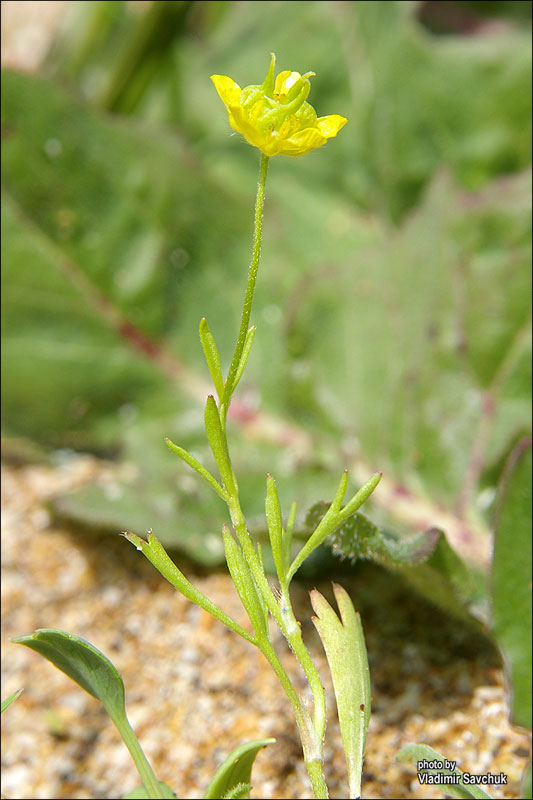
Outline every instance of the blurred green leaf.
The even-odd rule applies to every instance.
[[[310,101],[320,114],[341,113],[350,120],[327,159],[321,154],[301,168],[317,177],[325,186],[332,185],[369,211],[397,220],[418,203],[422,192],[437,171],[447,168],[463,188],[477,189],[495,177],[526,168],[531,159],[531,59],[530,25],[502,25],[474,36],[433,37],[417,20],[419,3],[381,1],[375,2],[343,3],[276,3],[276,13],[266,17],[260,4],[250,4],[244,14],[240,3],[227,3],[228,10],[208,48],[197,42],[188,42],[180,63],[183,69],[184,114],[204,131],[206,148],[216,148],[225,155],[237,146],[224,139],[225,118],[213,119],[218,100],[203,83],[203,74],[226,73],[243,86],[261,80],[271,51],[276,52],[279,69],[315,70]]]
[[[113,486],[96,486],[55,502],[69,516],[115,529],[156,529],[166,545],[185,544],[190,554],[211,563],[222,557],[220,537],[205,532],[219,529],[221,504],[180,463],[172,467],[159,443],[167,435],[212,470],[197,406],[206,400],[197,324],[206,315],[218,346],[223,371],[232,352],[249,253],[257,152],[229,135],[226,116],[207,78],[211,72],[225,72],[243,83],[263,75],[269,50],[276,49],[280,68],[315,69],[312,100],[320,113],[345,113],[351,121],[336,141],[306,159],[275,159],[268,186],[263,254],[254,312],[258,333],[229,426],[232,461],[252,528],[264,530],[263,489],[267,471],[276,477],[284,517],[295,498],[302,509],[333,491],[331,474],[348,465],[356,482],[379,468],[396,488],[378,490],[368,513],[386,530],[421,531],[435,525],[446,531],[454,548],[477,538],[488,553],[488,519],[497,469],[519,435],[530,430],[530,398],[530,178],[525,172],[490,180],[527,162],[522,144],[527,128],[529,46],[518,29],[507,28],[501,36],[437,41],[419,27],[410,4],[344,4],[278,4],[276,14],[255,26],[260,9],[229,4],[203,44],[184,35],[173,53],[181,67],[184,113],[179,134],[138,121],[99,115],[43,79],[5,73],[2,107],[4,135],[3,422],[5,433],[52,445],[121,455],[127,467]],[[343,37],[353,35],[372,48],[347,47]],[[485,185],[476,194],[457,187],[456,179],[466,186]],[[308,32],[305,46],[295,34],[303,24]],[[441,511],[453,522],[453,531],[439,518]],[[388,220],[411,210],[399,225]],[[307,41],[316,44],[311,65]],[[487,135],[488,151],[478,144]]]
[[[19,697],[23,690],[24,689],[20,689],[10,695],[1,702],[1,708],[0,713],[2,713]]]
[[[369,560],[399,572],[412,588],[450,614],[464,618],[475,600],[479,600],[479,587],[466,565],[450,546],[443,532],[434,528],[427,531],[409,536],[401,535],[393,531],[380,529],[363,514],[357,513],[325,541],[335,555],[355,561],[359,559]],[[308,512],[305,525],[308,530],[312,530],[329,504],[317,503]]]
[[[477,798],[481,800],[490,800],[490,796],[476,785],[463,782],[463,773],[457,768],[451,769],[446,766],[446,759],[429,746],[420,744],[416,745],[409,745],[401,749],[396,755],[396,759],[401,762],[411,763],[416,766],[421,761],[432,762],[439,761],[439,767],[434,769],[421,768],[417,771],[419,775],[426,776],[429,784],[433,775],[454,775],[459,778],[459,782],[455,784],[438,784],[437,789],[443,791],[446,795],[456,798]]]
[[[258,752],[264,747],[276,741],[274,738],[254,740],[240,746],[232,751],[217,770],[204,795],[204,800],[229,797],[250,798],[250,783],[252,767]],[[247,785],[247,790],[236,795],[230,793],[240,784]]]
[[[523,439],[516,447],[509,458],[501,481],[495,530],[492,576],[492,632],[503,653],[511,691],[511,714],[514,724],[531,729],[532,705],[531,693],[532,675],[532,655],[531,651],[532,619],[531,591],[532,585],[531,496],[532,460],[530,439]]]
[[[180,324],[184,288],[191,270],[210,270],[213,277],[226,278],[239,269],[234,241],[243,221],[239,198],[227,203],[224,190],[192,163],[177,136],[99,117],[43,79],[3,72],[2,121],[5,134],[2,155],[4,197],[3,208],[3,342],[8,379],[4,387],[4,416],[10,432],[33,437],[52,445],[95,446],[95,426],[105,416],[116,419],[117,409],[137,403],[157,406],[158,398],[180,379],[180,361],[168,357],[166,369],[161,360],[161,343]]]
[[[521,789],[521,796],[526,800],[531,800],[533,794],[532,779],[532,764],[531,757],[529,762],[522,778]]]

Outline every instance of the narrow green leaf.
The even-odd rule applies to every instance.
[[[285,575],[285,571],[282,548],[283,528],[281,508],[275,481],[271,474],[267,474],[267,488],[265,504],[265,510],[271,547],[275,565],[279,580],[283,583]]]
[[[235,478],[231,464],[225,433],[222,428],[220,417],[216,402],[213,395],[209,395],[206,404],[204,417],[206,434],[222,478],[226,491],[230,493],[236,493],[236,485]]]
[[[255,758],[260,750],[264,747],[275,742],[274,738],[267,738],[251,741],[238,747],[232,751],[217,770],[204,795],[204,800],[214,800],[228,797],[250,798],[249,789],[246,794],[231,795],[232,790],[240,784],[250,785],[251,772]]]
[[[435,785],[437,789],[444,792],[448,796],[456,798],[475,798],[479,800],[490,800],[490,796],[475,784],[465,783],[463,773],[455,767],[456,761],[450,762],[430,747],[426,745],[410,745],[403,748],[396,754],[396,759],[401,762],[416,765],[420,781],[429,785]],[[433,763],[438,762],[436,766],[431,768],[423,767],[420,762]],[[451,782],[444,782],[441,777],[446,775]],[[440,776],[437,780],[431,779],[436,775]]]
[[[531,490],[532,454],[531,439],[522,439],[513,450],[505,467],[500,486],[494,543],[494,551],[492,571],[492,627],[494,635],[502,651],[511,689],[511,711],[514,724],[531,729],[532,707],[531,685],[532,681],[532,654],[531,650],[532,620],[531,590],[532,584]]]
[[[346,491],[348,479],[348,470],[345,469],[342,476],[337,492],[332,502],[331,506],[332,512],[336,513],[340,510],[341,504],[344,498]]]
[[[354,514],[364,503],[368,499],[379,483],[383,474],[379,472],[373,475],[353,497],[340,512],[340,519],[341,523]]]
[[[285,575],[287,573],[290,565],[290,561],[292,541],[296,519],[297,503],[295,500],[291,506],[286,528],[283,533],[282,543],[283,565],[283,571]]]
[[[213,336],[204,317],[200,322],[199,333],[204,353],[214,386],[217,392],[220,402],[222,402],[224,391],[224,387],[218,350]]]
[[[166,438],[165,441],[169,449],[197,472],[225,502],[227,502],[228,496],[223,488],[209,472],[206,468],[201,465],[195,458],[182,448],[174,444],[170,439]]]
[[[251,643],[255,644],[254,637],[233,620],[194,586],[190,583],[169,556],[158,538],[150,531],[148,535],[148,541],[130,532],[124,532],[123,536],[135,546],[137,550],[141,551],[171,585],[178,591],[194,603],[215,617],[233,631]]]
[[[265,574],[265,569],[264,564],[262,547],[260,542],[257,542],[256,545],[257,551],[257,555],[261,571]],[[268,627],[268,617],[269,613],[267,608],[266,603],[262,603],[264,611],[265,626]]]
[[[256,326],[252,326],[248,331],[245,339],[243,349],[233,382],[232,386],[230,391],[226,390],[225,400],[226,404],[227,402],[233,394],[242,376],[253,344],[256,330]]]
[[[313,608],[317,616],[312,618],[325,650],[333,682],[337,705],[339,721],[346,759],[350,791],[350,798],[359,798],[361,793],[361,779],[365,744],[370,716],[371,692],[367,652],[359,614],[355,610],[348,594],[341,586],[334,584],[334,591],[340,614],[340,619],[324,597],[316,590],[312,590],[310,594]]]
[[[225,524],[223,530],[224,544],[227,563],[233,581],[242,603],[258,635],[268,638],[268,632],[266,606],[261,596],[258,592],[251,572],[240,547],[234,539],[228,528]]]
[[[1,702],[1,708],[0,713],[2,713],[19,697],[23,690],[22,688],[13,693]]]
[[[109,659],[100,651],[87,641],[73,634],[54,629],[40,629],[29,635],[14,638],[10,641],[27,646],[47,659],[72,679],[87,692],[101,702],[119,732],[133,759],[149,798],[159,799],[165,797],[128,720],[126,714],[124,684],[121,676]]]
[[[126,795],[124,795],[123,800],[145,800],[147,797],[147,791],[144,785],[138,786]],[[165,800],[174,800],[177,798],[177,794],[163,781],[158,782],[162,795]]]
[[[359,509],[375,489],[381,478],[381,473],[377,473],[363,485],[344,508],[339,510],[346,489],[347,479],[347,473],[345,469],[333,502],[329,507],[315,530],[296,556],[288,572],[288,580],[292,578],[303,562],[317,547],[321,545],[328,536],[338,529],[341,524]]]

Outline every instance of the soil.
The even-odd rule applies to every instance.
[[[4,713],[2,729],[2,793],[8,798],[120,798],[140,782],[123,744],[99,703],[36,654],[8,640],[41,627],[60,628],[88,639],[111,659],[124,677],[129,718],[156,773],[183,798],[200,798],[218,765],[233,748],[250,739],[274,737],[277,742],[259,754],[253,774],[253,797],[308,798],[310,791],[290,707],[268,664],[260,653],[179,595],[125,539],[117,535],[99,536],[66,528],[52,519],[45,503],[56,494],[97,478],[112,481],[115,467],[87,456],[73,456],[56,465],[4,465],[2,485],[2,655],[3,697],[23,687],[22,696]],[[370,565],[333,577],[347,588],[362,614],[372,675],[373,707],[365,764],[363,796],[367,798],[415,798],[443,796],[434,788],[419,785],[413,768],[396,762],[393,755],[407,743],[426,743],[468,772],[506,774],[508,785],[490,789],[491,797],[520,797],[520,779],[529,754],[530,736],[509,725],[504,679],[499,657],[486,637],[463,623],[453,621],[409,592],[395,577]],[[346,771],[325,657],[310,620],[309,585],[294,583],[293,595],[304,636],[326,685],[329,715],[326,749],[326,777],[332,797],[347,797]],[[181,568],[198,588],[246,628],[246,617],[226,572],[206,574],[177,556]],[[287,669],[300,688],[303,679],[276,632],[272,637]],[[317,588],[333,601],[330,581],[317,583]]]

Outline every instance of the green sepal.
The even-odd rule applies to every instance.
[[[212,451],[223,481],[225,489],[231,494],[235,494],[237,490],[235,478],[231,464],[226,438],[221,423],[217,404],[212,394],[207,397],[204,419],[206,433]]]
[[[361,793],[361,778],[364,752],[370,716],[371,692],[369,669],[366,647],[360,617],[355,610],[348,594],[340,585],[332,584],[340,614],[340,619],[324,597],[316,590],[312,590],[310,594],[312,606],[318,617],[311,617],[325,650],[333,682],[337,705],[339,722],[347,766],[350,791],[350,797],[359,798]]]
[[[19,697],[23,690],[22,688],[21,688],[10,695],[1,702],[1,708],[0,713],[2,713]]]
[[[166,796],[160,788],[159,784],[126,716],[124,683],[120,673],[106,656],[89,642],[78,636],[57,629],[39,629],[32,634],[11,639],[12,642],[25,645],[47,659],[96,699],[100,701],[113,722],[132,756],[146,791],[145,797],[155,800],[163,800]]]
[[[238,747],[230,753],[217,770],[204,795],[204,800],[214,800],[218,798],[250,798],[250,781],[253,764],[258,752],[264,747],[276,741],[272,738],[251,741]],[[240,793],[243,786],[248,787],[248,792],[235,794],[233,790],[237,789]]]
[[[165,441],[169,449],[198,473],[226,503],[228,499],[228,494],[224,489],[205,467],[198,462],[194,457],[185,450],[179,446],[174,444],[170,439],[166,438]]]
[[[234,539],[228,527],[224,524],[223,533],[225,553],[229,571],[238,594],[245,609],[253,625],[257,635],[268,639],[267,610],[264,602],[256,587],[252,574],[240,547]]]
[[[265,503],[265,509],[271,548],[278,577],[281,583],[284,581],[285,573],[282,544],[283,538],[283,526],[281,508],[275,481],[271,474],[267,474],[267,489]]]
[[[396,755],[396,759],[401,762],[413,764],[416,768],[419,775],[425,774],[432,775],[436,774],[451,775],[455,775],[460,778],[460,782],[455,784],[445,784],[442,787],[448,797],[484,800],[490,800],[490,796],[475,784],[464,784],[462,781],[463,774],[460,770],[456,768],[452,770],[446,767],[446,759],[441,755],[430,747],[422,744],[409,745],[401,749]],[[438,769],[418,769],[417,765],[419,761],[440,762]]]
[[[147,558],[170,584],[191,601],[215,617],[229,628],[252,644],[256,643],[254,637],[232,619],[194,586],[190,583],[169,556],[161,543],[154,534],[150,531],[146,540],[130,532],[124,532],[122,535],[147,557]]]
[[[213,336],[210,331],[205,317],[200,321],[199,332],[200,338],[208,368],[210,372],[212,380],[220,401],[222,401],[224,390],[224,386],[221,369],[219,353]]]
[[[340,508],[347,484],[347,471],[345,470],[341,479],[335,498],[315,530],[296,556],[289,569],[287,577],[290,581],[305,559],[318,547],[323,543],[326,538],[336,530],[351,516],[358,510],[373,492],[382,477],[382,473],[377,473],[373,475],[342,509]]]
[[[261,87],[264,94],[270,97],[273,97],[275,81],[275,67],[276,57],[274,53],[271,53],[271,59],[268,71],[264,81]]]

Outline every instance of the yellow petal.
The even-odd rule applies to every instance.
[[[341,128],[346,124],[348,120],[342,116],[336,114],[317,118],[316,125],[319,131],[327,138],[335,137]]]
[[[317,128],[307,128],[296,133],[292,136],[284,141],[280,153],[289,156],[298,156],[306,154],[311,150],[321,146],[326,143],[327,139]]]
[[[291,75],[295,75],[298,79],[300,77],[299,73],[294,73],[289,70],[286,70],[281,72],[276,76],[274,90],[274,97],[279,100],[282,100],[286,94],[288,90],[286,87],[286,83]]]
[[[212,75],[211,79],[220,97],[226,106],[231,105],[238,105],[241,91],[240,86],[228,76],[220,75]]]

